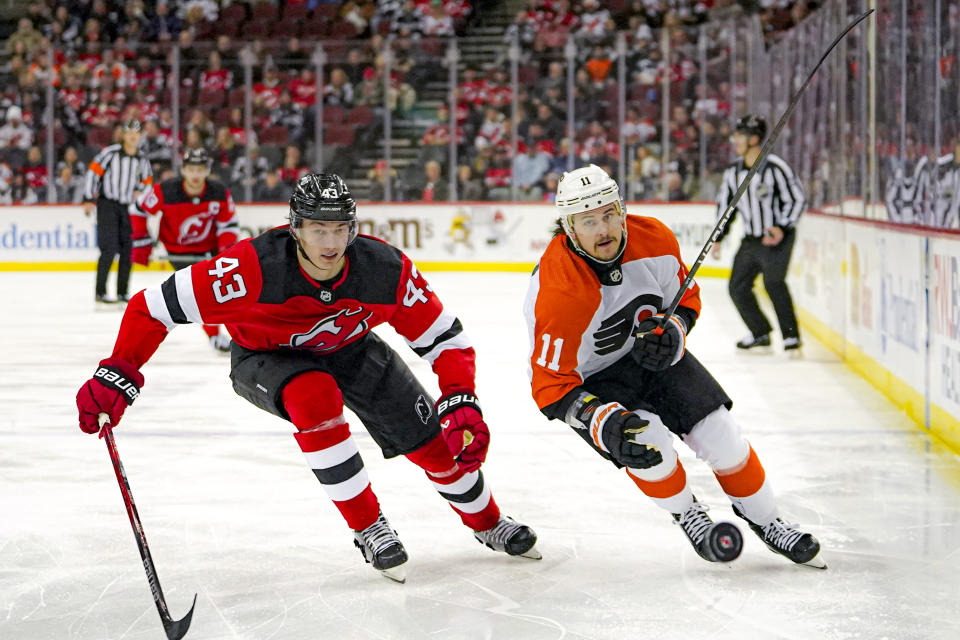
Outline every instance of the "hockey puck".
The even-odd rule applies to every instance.
[[[733,524],[726,522],[718,522],[709,529],[707,533],[708,552],[714,562],[729,562],[737,558],[742,550],[743,542],[741,533]]]

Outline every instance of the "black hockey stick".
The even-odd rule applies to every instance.
[[[180,640],[187,632],[191,623],[196,601],[196,593],[191,608],[185,617],[180,620],[173,620],[170,616],[151,556],[126,475],[120,460],[112,432],[112,427],[109,423],[109,417],[105,412],[98,415],[98,421],[101,427],[100,437],[104,438],[113,464],[125,505],[135,536],[151,591],[168,640]]]
[[[675,312],[684,294],[693,282],[696,273],[734,213],[737,203],[745,192],[750,182],[764,162],[814,76],[822,64],[836,46],[851,30],[876,10],[870,9],[849,24],[832,42],[811,71],[803,84],[793,96],[789,105],[764,143],[756,160],[738,188],[723,214],[719,219],[701,251],[670,305],[664,314],[657,329],[651,330],[658,333],[665,327],[670,318]],[[651,331],[637,333],[636,338],[642,338]]]

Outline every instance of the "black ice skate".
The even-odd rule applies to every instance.
[[[755,534],[765,543],[770,550],[786,557],[795,563],[809,566],[820,569],[826,569],[827,565],[819,556],[820,546],[818,540],[811,534],[797,530],[796,525],[785,523],[782,519],[778,518],[769,524],[762,526],[751,521],[739,510],[737,506],[733,505],[735,514],[746,521]]]
[[[229,336],[219,334],[214,336],[209,336],[209,341],[213,349],[220,354],[229,354],[231,349],[231,340]]]
[[[758,336],[753,336],[752,334],[745,337],[735,344],[738,350],[754,353],[767,353],[771,352],[771,340],[769,334]]]
[[[535,547],[537,539],[536,533],[530,528],[506,516],[501,516],[499,522],[490,529],[482,531],[475,531],[474,535],[477,540],[491,549],[507,553],[512,556],[518,556],[538,560],[543,557]]]
[[[799,337],[793,336],[795,337],[786,337],[783,341],[783,347],[785,352],[792,358],[798,358],[802,356],[802,343]]]
[[[710,562],[729,562],[737,558],[741,553],[743,541],[741,533],[736,526],[728,522],[714,523],[706,513],[708,506],[698,502],[694,496],[693,503],[683,514],[673,514],[674,522],[678,524],[690,541],[699,556]]]
[[[386,577],[397,582],[405,583],[405,571],[402,566],[408,559],[407,553],[397,535],[381,512],[375,522],[364,530],[354,532],[354,543],[361,551],[366,562],[371,564]]]

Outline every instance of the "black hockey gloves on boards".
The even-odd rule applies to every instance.
[[[637,469],[649,468],[661,463],[663,459],[661,453],[657,447],[642,442],[642,433],[648,428],[649,422],[641,418],[618,403],[614,402],[604,404],[594,396],[584,406],[580,416],[583,423],[589,425],[589,432],[595,446],[607,453],[617,462],[624,466]]]
[[[661,331],[660,324],[663,314],[657,314],[647,318],[640,323],[636,330],[637,339],[631,353],[634,359],[641,367],[653,371],[661,371],[675,364],[682,358],[685,347],[686,327],[682,319],[676,315],[671,316]]]

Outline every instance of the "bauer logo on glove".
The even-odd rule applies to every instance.
[[[484,461],[489,443],[489,432],[474,394],[465,392],[455,392],[443,396],[436,405],[437,414],[442,428],[442,434],[451,453],[466,471],[473,471],[479,468]]]

